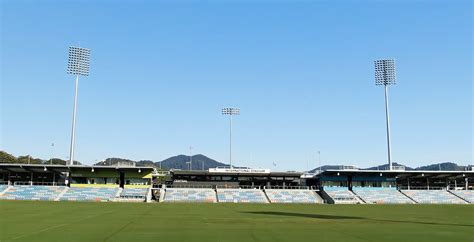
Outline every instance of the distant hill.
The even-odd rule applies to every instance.
[[[448,170],[453,171],[462,171],[466,169],[468,167],[464,166],[460,166],[454,163],[450,162],[443,162],[445,163],[434,164],[426,166],[417,167],[416,170],[427,170],[432,171],[439,170],[443,171]]]
[[[154,164],[156,163],[150,160],[142,160],[137,162],[136,161],[136,166],[140,166],[144,167],[142,166],[151,167],[155,167],[156,165]]]
[[[156,162],[155,165],[159,168],[161,163],[161,169],[180,169],[185,170],[189,169],[189,165],[190,164],[186,163],[190,161],[190,156],[182,155],[177,155],[179,156],[174,156],[159,162]],[[220,166],[226,166],[226,164],[219,162],[201,154],[192,156],[192,170],[199,170],[203,169],[206,170],[210,168],[214,168]]]
[[[114,166],[118,164],[123,165],[130,164],[130,165],[134,164],[137,166],[146,166],[159,168],[161,164],[161,169],[177,169],[188,170],[189,168],[188,162],[190,161],[190,156],[184,155],[179,155],[164,159],[166,160],[156,162],[149,160],[134,161],[129,159],[119,158],[108,158],[104,161],[96,163],[95,165],[108,166]],[[30,156],[29,155],[16,157],[4,151],[0,150],[0,163],[46,164],[66,164],[66,161],[58,158],[53,158],[48,160],[44,160]],[[462,171],[468,169],[472,169],[472,165],[466,166],[461,166],[451,162],[444,162],[435,164],[413,168],[405,166],[405,170],[424,170],[435,171],[439,170],[444,171]],[[221,166],[228,166],[228,165],[217,161],[201,154],[192,155],[192,170],[197,170],[213,168]],[[389,164],[383,164],[381,165],[367,168],[363,168],[360,170],[387,170]],[[320,168],[323,171],[331,169],[340,169],[342,165],[325,165]],[[321,170],[317,167],[308,172],[313,172]],[[403,164],[393,163],[394,166],[400,166]],[[82,164],[78,161],[74,161],[75,164]]]
[[[435,164],[414,168],[406,166],[405,165],[405,170],[420,170],[435,171],[439,170],[444,171],[462,171],[467,169],[469,167],[465,166],[461,166],[451,162],[445,162],[443,163]],[[388,170],[388,164],[382,164],[382,165],[366,168],[361,168],[361,170]],[[325,165],[321,167],[321,171],[340,169],[342,165]],[[311,173],[318,171],[319,171],[319,167],[316,168],[309,171]],[[397,163],[393,162],[393,166],[404,166],[404,165]]]
[[[95,163],[94,165],[99,166],[114,166],[118,164],[127,164],[132,165],[136,162],[135,161],[127,159],[119,158],[107,158],[106,160]]]
[[[389,166],[388,164],[383,164],[378,166],[362,169],[363,170],[388,170]],[[394,166],[405,166],[405,171],[406,170],[414,170],[414,169],[408,166],[406,166],[405,165],[394,162],[391,164]]]
[[[188,170],[189,166],[190,156],[184,155],[178,155],[166,159],[162,161],[154,162],[150,160],[142,160],[136,162],[132,160],[120,158],[108,158],[104,161],[99,162],[94,165],[114,166],[118,164],[134,164],[134,162],[136,166],[149,166],[158,168],[160,167],[166,170],[173,169],[177,169]],[[214,168],[220,166],[226,166],[226,164],[219,162],[201,154],[197,154],[192,156],[192,170],[199,170],[203,169],[206,170],[210,168]]]
[[[405,166],[405,170],[420,170],[435,171],[439,170],[444,171],[461,171],[466,169],[466,166],[460,166],[454,163],[450,162],[443,162],[445,163],[431,164],[433,165],[421,166],[416,168],[412,168],[407,166]],[[388,169],[388,164],[384,164],[379,166],[368,168],[366,169],[368,170],[384,170]],[[403,164],[393,163],[394,166],[399,166]]]
[[[47,164],[64,165],[68,162],[64,160],[59,158],[51,158],[47,160],[45,160],[28,155],[20,156],[16,157],[11,154],[8,153],[0,150],[0,163],[9,163],[30,164]],[[80,165],[81,163],[77,161],[74,161],[74,164],[78,164]]]

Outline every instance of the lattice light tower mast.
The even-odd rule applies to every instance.
[[[222,115],[229,115],[230,117],[230,133],[229,140],[230,144],[229,151],[229,162],[231,170],[232,168],[232,116],[236,115],[240,115],[240,109],[238,108],[223,108],[222,111]]]
[[[70,148],[69,165],[73,165],[74,159],[75,135],[76,118],[77,104],[78,88],[79,78],[80,75],[85,76],[89,76],[90,58],[90,50],[85,48],[77,47],[69,47],[69,55],[68,60],[67,73],[75,75],[75,89],[74,102],[72,122],[72,127]]]
[[[387,144],[388,160],[389,170],[392,170],[391,150],[390,127],[389,111],[388,96],[388,86],[397,84],[396,83],[395,61],[392,59],[384,59],[380,60],[375,60],[375,85],[384,85],[385,101],[385,108],[387,140]]]

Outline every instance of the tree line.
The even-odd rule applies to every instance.
[[[0,163],[9,163],[30,164],[49,164],[62,165],[66,165],[67,161],[59,158],[52,158],[48,160],[45,160],[38,158],[33,157],[29,155],[25,155],[16,157],[13,155],[4,151],[0,151]],[[75,164],[80,164],[80,162],[75,161]]]

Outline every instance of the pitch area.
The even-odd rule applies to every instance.
[[[292,241],[421,241],[474,241],[474,206],[468,205],[309,205],[249,204],[149,204],[115,203],[63,202],[6,201],[0,201],[0,241],[70,241],[111,241],[115,242],[178,241]]]

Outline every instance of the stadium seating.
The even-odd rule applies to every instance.
[[[333,200],[335,204],[355,204],[359,203],[358,199],[356,198],[355,194],[350,191],[349,191],[347,187],[324,187],[324,192]]]
[[[61,192],[63,192],[66,187],[56,186],[38,186],[20,185],[18,186],[13,186],[6,192],[2,195],[0,195],[0,199],[15,200],[55,200]]]
[[[62,201],[110,201],[114,199],[117,193],[119,188],[97,187],[70,187],[67,192],[63,194],[59,200]]]
[[[418,203],[433,204],[462,204],[466,203],[466,202],[445,190],[401,190],[402,192],[414,200]]]
[[[284,189],[265,189],[265,193],[266,193],[271,203],[319,203],[317,202],[322,200],[318,199],[317,195],[314,191],[310,190],[300,189],[301,190],[295,189],[296,190]]]
[[[470,203],[474,203],[474,190],[451,190],[450,192],[456,195],[469,202]]]
[[[394,204],[409,204],[415,203],[403,194],[399,192],[396,188],[390,188],[368,187],[353,187],[353,192],[357,195],[367,203],[371,203]]]
[[[164,202],[208,202],[213,203],[211,202],[216,202],[216,194],[214,190],[210,188],[165,188]]]
[[[262,190],[258,189],[217,189],[217,191],[218,201],[224,203],[268,203],[268,201],[264,194]]]

